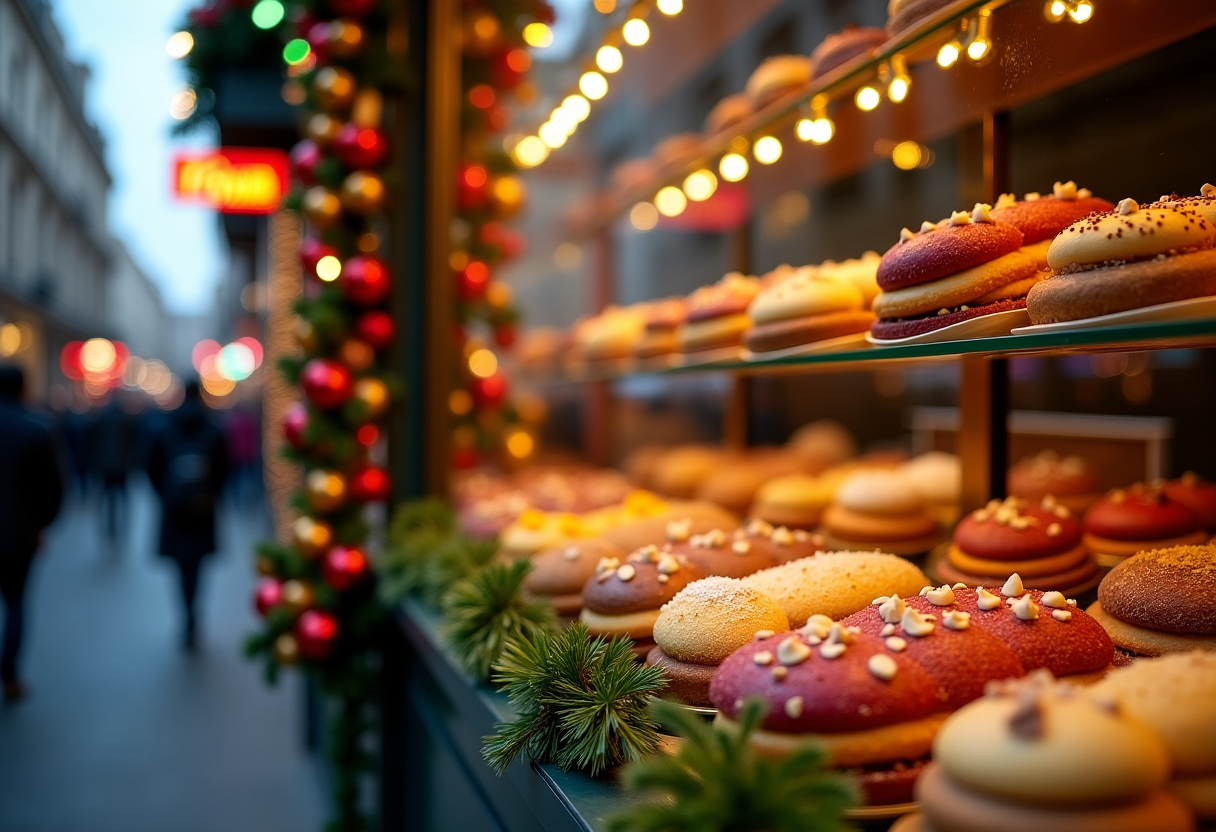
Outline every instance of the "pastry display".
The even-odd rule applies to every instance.
[[[626,636],[633,640],[636,655],[643,659],[655,644],[652,638],[653,628],[662,607],[687,585],[707,576],[701,570],[684,559],[662,551],[652,544],[635,551],[624,558],[606,557],[597,562],[595,573],[585,584],[582,592],[584,605],[579,617],[592,635]]]
[[[1216,483],[1204,481],[1192,472],[1188,472],[1178,479],[1164,483],[1163,488],[1169,498],[1186,506],[1196,515],[1206,532],[1216,535]]]
[[[750,642],[757,633],[783,634],[789,631],[788,618],[771,598],[730,578],[710,577],[689,584],[662,608],[653,628],[653,636],[656,646],[647,654],[646,663],[662,667],[670,680],[665,695],[691,705],[706,707],[711,705],[709,694],[710,679],[720,663],[738,648]]]
[[[1216,651],[1216,544],[1181,546],[1143,552],[1127,559],[1112,569],[1103,579],[1098,589],[1098,599],[1087,611],[1106,629],[1117,648],[1128,656],[1154,656],[1197,649]]]
[[[862,469],[845,478],[836,492],[833,503],[824,510],[821,521],[823,533],[829,548],[841,550],[879,549],[893,554],[908,556],[923,554],[943,540],[937,523],[927,512],[925,502],[898,471],[879,469]]]
[[[725,97],[714,106],[707,117],[704,125],[706,135],[711,136],[724,131],[744,121],[751,116],[754,111],[750,97],[745,92]]]
[[[858,451],[857,443],[848,429],[838,422],[830,419],[821,419],[804,425],[795,431],[787,443],[786,448],[810,465],[809,472],[815,473],[843,463],[857,455]]]
[[[1053,239],[1067,227],[1095,212],[1108,212],[1115,206],[1107,200],[1093,197],[1088,189],[1078,188],[1073,181],[1063,183],[1056,182],[1050,195],[1027,193],[1020,202],[1013,194],[1001,194],[991,213],[994,220],[1012,225],[1023,233],[1023,250],[1035,257],[1040,271],[1047,268],[1047,252]]]
[[[812,79],[811,63],[805,56],[789,55],[779,55],[766,58],[747,80],[745,87],[745,92],[753,108],[758,110],[785,94],[805,87]]]
[[[716,284],[699,288],[690,296],[686,320],[680,331],[680,350],[686,354],[742,345],[744,334],[751,325],[747,310],[760,288],[759,279],[732,271]]]
[[[629,452],[622,462],[621,467],[630,482],[640,488],[653,488],[651,477],[655,466],[659,459],[671,449],[665,445],[654,444],[640,446]]]
[[[684,323],[687,312],[686,301],[682,298],[669,298],[645,304],[643,308],[644,333],[636,347],[635,353],[638,358],[650,358],[679,352],[679,329]]]
[[[748,309],[751,325],[744,338],[745,345],[753,352],[773,351],[866,331],[875,318],[866,308],[866,297],[852,282],[823,277],[815,267],[807,267],[759,292]]]
[[[592,361],[626,358],[634,354],[643,340],[646,324],[643,310],[637,307],[609,307],[600,314],[588,320],[580,329],[576,338],[576,346],[583,358]]]
[[[1132,199],[1123,199],[1113,212],[1091,215],[1067,227],[1052,242],[1047,254],[1052,276],[1030,290],[1026,307],[1034,325],[1083,319],[1187,299],[1216,295],[1216,226],[1190,207],[1140,206]]]
[[[747,576],[742,582],[774,599],[786,613],[792,626],[801,626],[813,615],[823,615],[833,619],[841,619],[868,606],[874,598],[884,595],[915,595],[930,582],[923,572],[911,562],[894,555],[871,551],[821,553]]]
[[[745,514],[754,501],[755,496],[763,485],[774,478],[805,470],[806,465],[802,459],[786,452],[769,449],[750,452],[745,458],[733,461],[726,461],[716,468],[701,482],[696,493],[698,499],[716,503],[738,514]]]
[[[808,557],[824,549],[822,538],[804,531],[773,526],[761,520],[753,520],[745,526],[729,531],[718,529],[699,534],[690,534],[682,539],[669,536],[669,543],[663,545],[662,549],[684,557],[709,575],[739,578],[792,561]]]
[[[911,800],[914,781],[927,760],[933,739],[945,717],[933,677],[905,652],[891,650],[880,637],[864,634],[818,616],[798,631],[782,635],[763,633],[724,660],[710,682],[710,699],[719,712],[715,724],[729,731],[746,697],[761,697],[769,707],[762,723],[750,740],[757,753],[783,757],[811,738],[823,746],[832,765],[847,770],[862,790],[867,805],[901,804]]]
[[[1172,762],[1172,777],[1165,787],[1190,808],[1202,822],[1216,821],[1216,695],[1216,654],[1191,652],[1148,659],[1114,671],[1092,691],[1096,694],[1108,698],[1118,705],[1120,712],[1149,726],[1164,743]]]
[[[933,743],[933,758],[915,787],[922,814],[905,817],[893,828],[898,832],[1024,832],[1029,829],[1051,832],[1189,832],[1195,825],[1187,807],[1165,789],[1170,763],[1165,744],[1148,726],[1076,688],[1054,681],[1048,673],[1035,673],[1025,678],[992,684],[989,694],[956,712],[942,726]]]
[[[684,156],[699,149],[702,139],[698,133],[680,133],[666,138],[656,144],[651,157],[657,165],[662,166],[672,163]]]
[[[1169,496],[1161,483],[1149,484],[1137,483],[1127,488],[1112,490],[1090,508],[1085,515],[1085,544],[1103,566],[1113,566],[1139,551],[1206,542],[1208,538],[1194,512],[1184,504]]]
[[[857,258],[852,258],[842,261],[826,260],[817,267],[818,274],[825,279],[838,280],[852,284],[860,290],[865,298],[865,308],[869,309],[880,291],[876,279],[876,275],[880,257],[876,251],[867,251]]]
[[[950,217],[935,224],[925,221],[918,232],[902,229],[899,241],[881,257],[876,278],[882,291],[872,306],[878,319],[870,329],[874,339],[891,340],[923,334],[973,318],[1025,307],[1028,285],[1042,276],[1034,255],[1022,250],[1023,234],[1015,226],[993,219],[989,206],[978,202],[972,211],[956,211]]]
[[[525,580],[525,586],[531,594],[548,600],[560,616],[576,616],[583,607],[582,590],[587,581],[596,574],[596,565],[605,559],[623,560],[626,553],[608,542],[597,539],[587,539],[558,545],[537,553],[532,559],[533,567]]]
[[[791,474],[769,480],[757,491],[751,512],[752,516],[776,525],[805,529],[813,529],[819,524],[823,511],[833,498],[834,484],[830,479],[802,474]]]
[[[876,48],[887,41],[887,33],[882,29],[852,25],[848,25],[838,33],[830,35],[811,53],[810,60],[813,77],[819,77],[859,56],[868,55]]]
[[[669,450],[661,454],[654,462],[649,473],[649,482],[654,489],[660,493],[674,498],[689,498],[694,496],[699,486],[723,461],[723,453],[718,449],[702,445],[684,445]]]
[[[962,582],[970,586],[1000,584],[1017,572],[1026,586],[1039,589],[1054,588],[1072,591],[1092,580],[1099,570],[1083,541],[1082,523],[1067,508],[1048,495],[1035,504],[1018,497],[992,501],[963,518],[957,526],[945,560],[937,566],[938,573],[949,582]]]
[[[695,501],[675,501],[663,504],[662,510],[621,519],[599,532],[598,536],[627,552],[652,544],[660,544],[676,537],[707,532],[719,528],[732,528],[738,525],[738,518],[716,505]]]
[[[952,527],[959,517],[961,492],[961,463],[956,455],[938,451],[932,451],[918,456],[908,461],[901,468],[899,473],[924,502],[927,514],[944,527]]]
[[[1009,493],[1035,503],[1050,494],[1062,505],[1074,512],[1083,512],[1101,497],[1096,475],[1082,457],[1073,455],[1062,457],[1049,448],[1033,456],[1024,458],[1012,466],[1008,472],[1007,485]]]

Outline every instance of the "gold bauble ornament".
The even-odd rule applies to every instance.
[[[323,68],[317,72],[313,80],[313,92],[315,101],[321,109],[331,113],[337,112],[349,107],[355,95],[356,87],[353,75],[346,70],[331,66]]]
[[[322,186],[314,186],[307,189],[304,194],[302,208],[307,219],[318,229],[326,229],[337,223],[341,216],[342,204],[338,196],[331,191]]]
[[[366,419],[371,420],[377,419],[387,411],[391,401],[389,390],[382,380],[374,378],[365,378],[357,381],[354,387],[353,399],[361,403],[363,413]]]
[[[339,347],[338,359],[354,373],[362,373],[371,367],[375,359],[375,350],[367,342],[357,338],[346,338]]]
[[[314,326],[308,321],[302,318],[297,320],[293,332],[295,339],[302,349],[307,352],[314,352],[318,345],[318,337]]]
[[[304,558],[311,559],[319,557],[330,549],[335,541],[332,527],[324,521],[307,516],[301,516],[292,523],[292,536],[294,546]]]
[[[338,58],[350,58],[362,50],[364,43],[364,29],[358,22],[348,19],[338,19],[329,23],[327,35],[327,47],[331,55]]]
[[[275,572],[273,562],[270,558],[263,556],[258,556],[255,560],[255,568],[258,574],[264,576],[273,576]]]
[[[496,177],[492,182],[490,193],[493,212],[500,219],[507,219],[519,213],[525,205],[527,193],[525,185],[519,177],[509,174]]]
[[[348,488],[346,478],[341,474],[335,471],[327,469],[313,469],[306,475],[304,485],[305,496],[310,506],[321,512],[332,512],[341,507],[346,501]]]
[[[323,113],[317,113],[310,117],[305,126],[305,135],[320,147],[328,147],[338,135],[344,125],[341,121]]]
[[[291,579],[282,583],[282,602],[292,613],[297,615],[310,608],[315,601],[315,593],[311,585],[298,579]]]
[[[385,185],[378,175],[364,171],[356,171],[347,176],[342,185],[341,192],[341,203],[346,209],[355,213],[366,215],[379,213],[383,207],[385,196]]]
[[[283,633],[276,638],[273,645],[274,656],[277,662],[282,665],[294,665],[298,662],[299,656],[299,648],[298,643],[293,634],[289,633]]]
[[[462,46],[465,54],[475,57],[486,57],[498,50],[501,43],[502,25],[494,14],[484,9],[470,11],[464,15],[462,22]]]

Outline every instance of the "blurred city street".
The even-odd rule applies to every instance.
[[[130,509],[123,542],[112,548],[106,544],[97,501],[74,496],[48,534],[30,581],[25,666],[30,695],[25,701],[0,707],[0,830],[11,832],[285,832],[321,828],[325,791],[315,764],[303,753],[300,678],[288,672],[275,690],[263,686],[259,667],[241,657],[241,641],[255,626],[248,600],[254,582],[249,553],[255,540],[269,533],[260,502],[246,500],[239,510],[227,504],[220,513],[221,544],[202,579],[200,650],[192,654],[182,649],[175,576],[166,560],[155,555],[156,503],[143,476],[132,477]]]

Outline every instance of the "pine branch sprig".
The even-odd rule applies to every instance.
[[[547,602],[527,596],[523,583],[531,569],[531,563],[525,559],[509,563],[491,563],[456,581],[443,598],[441,606],[444,618],[443,635],[446,643],[465,670],[480,681],[486,681],[494,664],[499,660],[507,643],[514,639],[530,639],[539,633],[556,631],[558,624],[554,610]]]
[[[691,712],[673,703],[657,700],[651,706],[652,717],[675,729],[684,741],[675,755],[657,755],[626,767],[623,778],[629,790],[650,793],[654,800],[631,806],[608,819],[609,832],[724,832],[745,829],[761,832],[836,832],[848,828],[843,819],[845,811],[858,802],[859,790],[843,773],[832,770],[824,747],[810,742],[781,761],[756,755],[749,746],[749,737],[760,726],[765,710],[764,702],[754,697],[743,704],[736,730],[716,730]]]

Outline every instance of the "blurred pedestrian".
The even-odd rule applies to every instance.
[[[127,480],[135,458],[136,450],[137,424],[135,416],[124,407],[117,391],[95,416],[89,436],[92,464],[101,484],[102,516],[104,533],[110,544],[116,544],[120,529],[125,527],[127,514]]]
[[[0,590],[5,606],[5,619],[0,664],[4,695],[7,700],[18,700],[26,694],[18,673],[18,660],[23,632],[25,591],[32,561],[40,544],[43,529],[53,521],[62,503],[64,485],[59,455],[51,423],[22,403],[24,373],[15,366],[0,366]]]
[[[162,502],[162,514],[159,553],[174,561],[179,571],[184,626],[183,643],[191,651],[197,646],[196,600],[202,563],[216,548],[216,514],[218,499],[228,474],[229,464],[224,432],[213,421],[202,400],[198,382],[186,383],[183,403],[166,417],[152,439],[147,464],[147,474]]]

